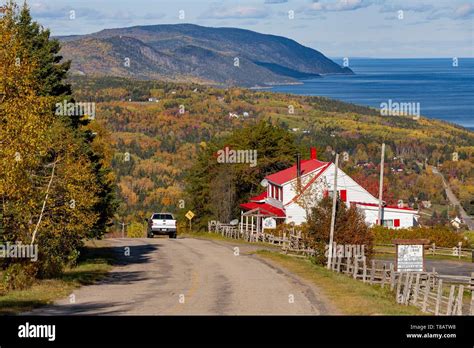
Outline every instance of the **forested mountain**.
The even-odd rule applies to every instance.
[[[298,96],[237,88],[221,89],[192,84],[181,84],[153,81],[136,81],[120,78],[76,78],[72,81],[76,100],[97,100],[97,120],[110,130],[115,153],[113,163],[118,180],[118,190],[123,202],[119,214],[127,221],[139,221],[151,211],[169,210],[181,214],[192,208],[192,201],[185,191],[187,176],[193,174],[191,169],[202,151],[230,144],[235,129],[248,128],[248,140],[255,136],[261,121],[267,122],[284,130],[291,136],[297,149],[307,158],[309,145],[317,146],[319,159],[334,160],[334,150],[340,152],[342,168],[377,196],[381,142],[386,142],[386,157],[384,197],[389,203],[397,203],[398,198],[417,208],[421,201],[431,201],[432,207],[426,211],[427,223],[438,223],[447,219],[447,205],[440,177],[431,172],[432,165],[439,165],[466,208],[474,198],[474,133],[461,127],[437,120],[396,116],[381,116],[377,110],[320,97]],[[258,180],[247,187],[248,195],[236,197],[235,205],[262,190]],[[216,181],[228,174],[216,172]],[[255,176],[262,178],[268,173],[261,172]],[[247,170],[258,171],[262,168],[258,166]],[[266,145],[262,143],[255,148]]]
[[[59,37],[63,44],[61,53],[68,59],[72,59],[72,71],[77,74],[130,77],[141,79],[160,79],[170,81],[187,81],[230,86],[261,86],[286,83],[297,83],[299,78],[315,77],[321,74],[338,74],[353,73],[349,68],[343,68],[316,50],[306,47],[288,38],[272,35],[267,35],[247,30],[232,28],[212,28],[189,24],[141,26],[116,29],[107,29],[90,35]]]

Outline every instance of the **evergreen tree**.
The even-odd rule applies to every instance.
[[[38,23],[32,20],[29,7],[25,2],[21,10],[16,19],[16,25],[19,38],[25,47],[24,54],[28,57],[30,61],[36,61],[36,66],[34,72],[34,76],[38,83],[37,87],[38,89],[37,94],[43,96],[71,96],[71,86],[65,81],[71,62],[69,61],[62,62],[62,58],[59,54],[61,47],[59,41],[55,39],[51,39],[49,29],[45,29]]]
[[[232,219],[239,215],[239,204],[246,202],[249,196],[257,194],[263,190],[259,183],[267,175],[291,166],[295,161],[296,149],[293,136],[285,130],[266,121],[261,121],[255,124],[249,124],[245,127],[234,131],[231,135],[203,145],[197,160],[186,179],[187,183],[186,190],[190,200],[192,209],[196,214],[196,226],[203,227],[208,218],[217,218],[223,215],[219,212],[225,207],[227,219]],[[224,149],[227,145],[228,149],[256,151],[257,155],[256,166],[251,166],[247,163],[218,163],[216,155],[218,151]],[[227,206],[232,201],[232,208],[229,213]],[[221,200],[228,200],[228,203]]]

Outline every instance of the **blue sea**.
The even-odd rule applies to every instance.
[[[303,81],[302,85],[286,85],[273,87],[272,91],[302,95],[314,95],[323,96],[356,104],[380,108],[380,104],[390,99],[395,102],[401,102],[420,103],[420,114],[425,117],[440,119],[466,127],[474,131],[474,58],[458,58],[458,66],[454,67],[452,58],[420,59],[384,59],[354,58],[349,60],[349,67],[354,71],[355,75],[331,75]],[[336,62],[342,64],[342,59],[332,59]]]

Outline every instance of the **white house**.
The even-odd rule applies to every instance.
[[[241,204],[242,209],[250,211],[258,211],[260,215],[273,217],[282,220],[286,223],[294,223],[298,225],[306,221],[309,210],[313,207],[325,196],[332,196],[334,190],[333,185],[334,181],[335,165],[331,162],[324,162],[317,160],[316,148],[311,148],[311,159],[299,161],[294,166],[267,176],[263,182],[266,186],[267,190],[256,197],[252,197],[248,203]],[[340,198],[349,206],[354,205],[363,212],[368,225],[378,224],[379,201],[371,194],[340,169],[338,167],[337,176],[337,191]],[[417,223],[418,212],[413,209],[383,204],[382,213],[383,225],[392,228],[401,228],[412,227]]]

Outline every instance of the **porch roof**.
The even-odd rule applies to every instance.
[[[239,205],[244,209],[249,211],[248,213],[252,211],[256,211],[262,215],[274,216],[275,217],[282,217],[282,218],[286,217],[285,211],[281,209],[271,205],[267,203],[263,203],[250,202],[248,203],[244,203]]]

